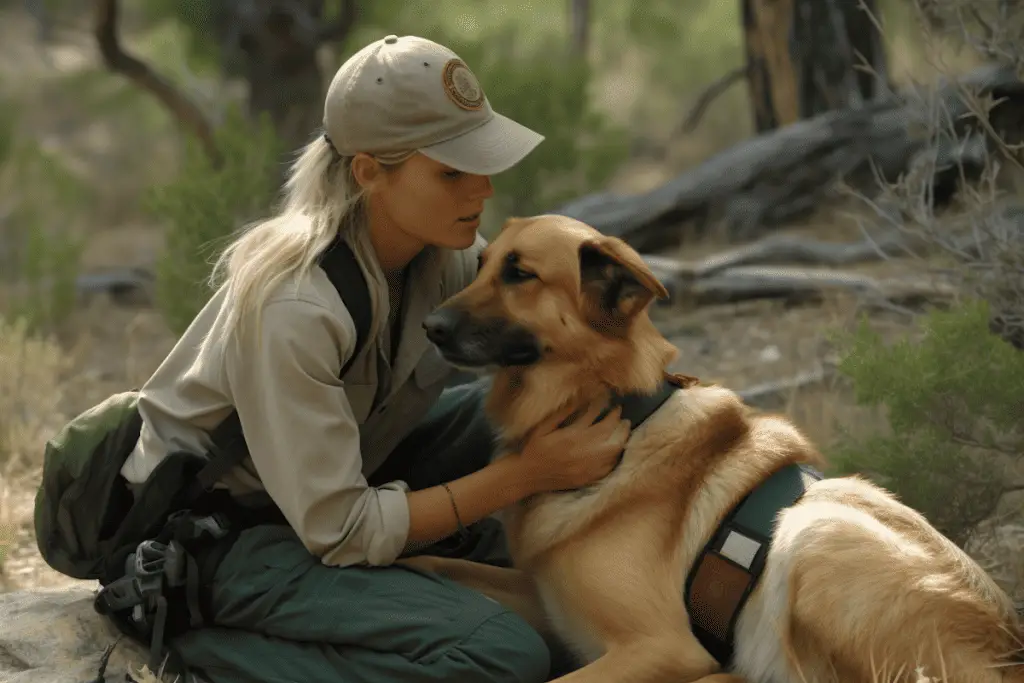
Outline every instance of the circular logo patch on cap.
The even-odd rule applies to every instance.
[[[484,98],[484,93],[476,77],[462,60],[453,58],[444,65],[442,76],[444,90],[449,98],[458,106],[467,110],[478,110],[483,106]]]

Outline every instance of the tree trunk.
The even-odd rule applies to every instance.
[[[217,35],[225,57],[224,69],[245,79],[249,87],[249,111],[252,116],[268,115],[280,140],[289,154],[307,142],[323,121],[323,75],[317,60],[317,50],[323,42],[343,39],[355,21],[355,1],[344,1],[339,18],[326,20],[324,0],[255,0],[248,3],[222,3],[215,19]]]
[[[247,0],[247,2],[217,2],[211,12],[212,36],[220,48],[222,70],[228,75],[244,79],[248,86],[248,112],[254,118],[267,114],[287,157],[310,140],[322,123],[324,89],[324,76],[317,59],[317,52],[324,43],[343,41],[357,21],[357,0],[341,0],[334,15],[329,17],[326,0]]]
[[[574,53],[582,58],[586,57],[589,40],[590,8],[590,0],[569,0],[570,6],[570,17],[572,44]]]
[[[322,73],[316,59],[316,50],[297,45],[289,53],[262,51],[252,51],[246,65],[246,80],[249,86],[249,111],[254,118],[264,114],[268,115],[280,142],[289,156],[308,141],[322,124],[323,114],[323,98]]]
[[[357,21],[357,0],[340,0],[335,15],[328,17],[325,0],[248,0],[243,2],[216,2],[203,13],[194,29],[214,38],[219,43],[222,70],[229,76],[245,78],[249,86],[248,111],[253,117],[268,114],[277,135],[289,156],[308,141],[322,123],[323,101],[323,77],[316,56],[321,44],[343,41]],[[121,74],[158,99],[184,128],[197,137],[215,165],[221,162],[214,138],[215,126],[187,94],[136,57],[124,51],[119,36],[120,0],[94,0],[94,36],[105,63],[110,70]]]
[[[844,108],[856,108],[886,89],[887,73],[883,39],[875,24],[877,0],[741,0],[748,67],[747,77],[750,90],[756,131],[762,133],[827,111]],[[863,73],[863,66],[869,67],[873,73]]]

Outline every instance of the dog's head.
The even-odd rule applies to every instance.
[[[656,386],[666,366],[678,351],[660,336],[646,314],[652,299],[668,297],[668,293],[637,252],[620,239],[604,235],[586,224],[563,216],[545,215],[510,219],[482,255],[478,276],[469,286],[446,301],[424,323],[429,338],[451,364],[480,372],[512,372],[519,376],[544,372],[551,381],[580,383],[584,377],[625,390]]]

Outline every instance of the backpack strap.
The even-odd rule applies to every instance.
[[[351,248],[339,235],[319,257],[318,265],[323,270],[343,301],[354,322],[356,330],[356,342],[352,355],[341,369],[339,377],[345,376],[366,342],[372,321],[372,312],[370,294],[361,269]],[[208,492],[216,482],[233,467],[243,461],[248,454],[238,414],[233,410],[229,416],[212,431],[211,436],[214,446],[209,462],[197,473],[197,483]]]

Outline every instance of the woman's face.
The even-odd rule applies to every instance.
[[[353,162],[353,171],[357,181],[367,192],[368,211],[372,229],[392,234],[389,240],[422,247],[427,245],[458,250],[471,247],[475,240],[485,202],[494,192],[489,176],[474,175],[460,172],[417,152],[397,167],[386,169],[371,157],[359,154]]]

